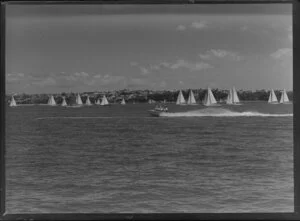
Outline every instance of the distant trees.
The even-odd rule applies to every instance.
[[[97,99],[101,99],[104,93],[109,101],[110,102],[120,102],[123,98],[128,102],[139,102],[141,103],[146,102],[150,99],[157,101],[175,102],[177,98],[179,90],[177,91],[166,91],[168,90],[161,91],[139,90],[129,91],[131,90],[118,90],[120,91],[98,92],[88,92],[80,95],[84,103],[88,95],[93,104]],[[47,104],[50,94],[27,94],[24,93],[13,96],[18,104]],[[248,91],[238,90],[237,93],[241,101],[267,101],[269,96],[270,91],[264,90]],[[62,103],[62,97],[65,97],[67,104],[75,104],[76,100],[77,93],[72,92],[68,93],[64,92],[60,94],[53,94],[54,98],[58,104]],[[227,90],[213,89],[212,90],[216,100],[226,99],[228,92]],[[207,91],[206,89],[193,89],[194,95],[197,102],[202,101]],[[182,90],[183,95],[187,100],[189,92],[189,89],[184,89],[186,90]],[[293,100],[293,91],[288,91],[287,94],[290,100]],[[281,95],[281,90],[275,90],[275,94],[279,100]],[[8,103],[12,96],[6,95],[6,102]]]

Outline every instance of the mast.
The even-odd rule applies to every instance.
[[[87,96],[86,103],[84,104],[88,105],[92,105],[90,100],[89,97],[90,96]]]
[[[78,105],[82,105],[82,103],[83,105],[82,100],[79,93],[78,92],[76,99],[76,104]]]
[[[180,89],[177,99],[176,104],[179,105],[186,104],[186,102],[183,95],[181,90]]]
[[[67,106],[67,103],[64,96],[63,99],[61,106]]]
[[[288,97],[285,89],[281,92],[281,96],[280,103],[285,103],[289,102],[289,98]]]
[[[14,96],[11,97],[10,106],[9,104],[10,107],[17,106],[16,102],[14,98]]]
[[[55,106],[56,104],[55,100],[53,96],[52,94],[48,101],[48,105]]]
[[[188,99],[187,104],[193,105],[191,104],[196,104],[196,101],[192,90],[190,90]]]

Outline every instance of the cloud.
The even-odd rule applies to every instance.
[[[92,76],[95,78],[101,78],[103,76],[100,74]]]
[[[25,74],[23,73],[8,73],[7,76],[6,80],[8,81],[6,82],[13,82],[22,80],[25,76]]]
[[[280,49],[279,49],[275,52],[270,54],[270,56],[274,59],[281,59],[288,56],[292,56],[292,49],[290,48],[282,48]]]
[[[239,61],[243,59],[243,57],[236,52],[226,50],[218,49],[212,49],[210,50],[209,50],[205,53],[204,54],[200,53],[199,56],[200,58],[205,60],[206,59],[208,60],[213,58],[213,57],[217,58],[230,60],[233,61]]]
[[[149,70],[144,67],[140,67],[141,75],[147,75],[151,72]]]
[[[182,25],[178,25],[176,29],[176,30],[181,31],[182,31],[186,30],[186,26]]]
[[[201,62],[192,63],[184,60],[178,60],[170,66],[171,69],[186,68],[190,70],[191,71],[198,71],[208,69],[213,67],[209,64],[201,61]]]
[[[82,77],[89,77],[89,74],[85,72],[77,72],[73,74],[75,75],[73,76]]]
[[[203,29],[207,27],[207,22],[203,21],[202,22],[198,21],[195,21],[191,23],[190,27],[196,29]]]
[[[33,85],[44,86],[53,86],[57,84],[56,80],[52,77],[49,77],[45,79],[36,79],[35,81],[31,82]]]

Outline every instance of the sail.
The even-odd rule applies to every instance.
[[[227,97],[226,102],[228,104],[232,104],[233,102],[233,96],[232,91],[230,88],[229,93]]]
[[[239,103],[240,102],[238,97],[237,92],[234,86],[232,89],[233,101],[233,103]]]
[[[213,105],[217,103],[215,98],[210,88],[207,89],[207,94],[205,96],[203,103],[205,106],[209,106]]]
[[[90,100],[88,95],[85,103],[87,105],[92,105]]]
[[[186,104],[186,102],[183,95],[181,90],[180,90],[178,95],[176,103],[177,105]]]
[[[10,106],[13,107],[13,106],[17,106],[16,102],[14,98],[14,97],[13,95],[10,102]]]
[[[285,89],[281,92],[281,96],[280,103],[285,103],[289,102],[289,98],[288,97]]]
[[[268,103],[278,103],[278,101],[275,93],[273,89],[270,91],[269,100],[268,98]]]
[[[63,99],[61,106],[67,106],[67,103],[64,96]]]
[[[107,99],[105,95],[103,95],[102,100],[100,104],[100,105],[104,106],[102,105],[108,105],[109,104]]]
[[[192,90],[190,90],[188,99],[187,104],[196,104],[196,101]]]
[[[76,101],[77,106],[78,105],[82,105],[83,104],[81,98],[79,94],[77,94]]]
[[[121,102],[122,105],[125,105],[126,103],[124,97]]]
[[[96,103],[94,104],[100,105],[101,101],[100,103],[100,99],[97,99]]]
[[[48,101],[48,105],[50,105],[55,106],[56,104],[55,100],[54,99],[53,95],[52,94]]]

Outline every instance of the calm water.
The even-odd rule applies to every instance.
[[[99,212],[134,212],[138,213],[157,212],[190,212],[197,213],[210,212],[293,212],[293,128],[292,105],[271,105],[261,102],[250,102],[240,106],[206,108],[200,105],[191,107],[168,105],[171,112],[181,112],[173,117],[154,118],[146,112],[155,105],[143,104],[129,104],[124,106],[68,108],[41,106],[22,106],[15,108],[7,107],[6,126],[7,213],[55,213],[82,212],[86,213]]]

